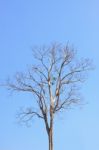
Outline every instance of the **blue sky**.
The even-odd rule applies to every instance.
[[[89,105],[85,105],[82,109],[74,109],[60,116],[56,118],[54,140],[55,146],[55,150],[66,150],[64,149],[73,150],[99,150],[99,109],[99,92],[98,90],[99,80],[98,76],[99,72],[99,10],[99,0],[82,0],[84,1],[74,0],[76,1],[71,0],[67,1],[68,0],[27,0],[29,1],[23,0],[0,0],[0,73],[0,82],[4,81],[8,76],[13,76],[16,71],[24,71],[28,65],[33,63],[32,57],[32,53],[31,49],[34,45],[38,45],[49,44],[54,41],[64,43],[68,41],[78,50],[79,57],[80,56],[88,57],[94,60],[95,70],[91,72],[87,81],[83,86],[82,90],[82,94]],[[32,99],[31,95],[16,94],[12,96],[4,89],[0,88],[0,150],[30,150],[35,149],[39,150],[41,149],[46,150],[48,145],[47,140],[47,136],[44,128],[44,124],[38,120],[34,119],[32,126],[27,128],[27,127],[18,125],[16,121],[16,112],[20,106],[28,105],[28,99]]]

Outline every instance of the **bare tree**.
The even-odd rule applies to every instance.
[[[78,88],[81,84],[81,83],[85,81],[87,73],[91,68],[91,64],[90,66],[91,61],[88,59],[80,59],[80,61],[77,60],[75,50],[67,44],[64,46],[60,44],[53,44],[48,47],[37,48],[33,49],[33,56],[35,60],[33,65],[30,67],[32,68],[27,71],[27,73],[17,73],[15,77],[14,81],[7,81],[6,85],[5,85],[9,90],[21,92],[27,92],[32,93],[34,97],[34,102],[35,100],[37,109],[34,109],[35,106],[26,109],[19,113],[19,116],[22,121],[27,122],[31,120],[35,116],[36,116],[44,121],[49,143],[49,150],[53,150],[53,131],[54,119],[56,114],[61,112],[62,111],[74,106],[80,104],[81,100],[78,90]]]

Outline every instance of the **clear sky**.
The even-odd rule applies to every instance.
[[[63,43],[68,41],[76,47],[80,56],[92,58],[96,69],[92,72],[91,72],[87,81],[83,86],[82,93],[85,99],[89,103],[81,109],[74,109],[62,115],[65,117],[60,116],[56,119],[55,128],[54,138],[55,146],[55,150],[99,150],[99,93],[98,89],[99,81],[99,0],[68,0],[27,0],[0,0],[0,82],[4,81],[8,76],[12,77],[17,71],[21,71],[25,70],[28,65],[33,63],[32,57],[32,53],[31,49],[34,45],[38,45],[49,44],[52,42],[57,41]],[[44,128],[43,123],[35,119],[31,127],[27,127],[18,125],[16,121],[16,112],[20,106],[28,105],[28,99],[32,99],[30,95],[14,94],[16,95],[10,96],[9,93],[4,89],[0,88],[0,150],[34,150],[32,149],[41,150],[47,150],[47,136]]]

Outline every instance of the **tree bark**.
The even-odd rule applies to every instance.
[[[50,124],[49,137],[49,150],[53,150],[53,108],[51,106],[50,111]]]

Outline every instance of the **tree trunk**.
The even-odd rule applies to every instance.
[[[49,150],[53,150],[53,129],[51,127],[49,134]]]
[[[50,123],[49,136],[48,134],[49,138],[49,150],[53,150],[53,109],[51,107],[50,114]]]

